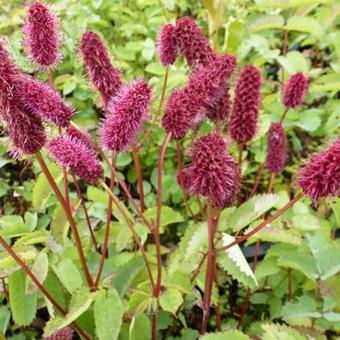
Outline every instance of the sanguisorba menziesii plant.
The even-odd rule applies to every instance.
[[[221,54],[214,50],[194,20],[189,17],[180,18],[174,24],[168,23],[161,28],[157,42],[160,62],[166,69],[158,112],[150,112],[154,98],[151,87],[144,78],[126,82],[122,73],[112,65],[110,55],[98,32],[84,31],[79,43],[86,76],[100,96],[99,109],[103,116],[95,138],[72,121],[75,111],[54,87],[51,69],[61,62],[59,21],[45,4],[37,1],[29,5],[23,28],[25,49],[38,71],[48,72],[48,83],[25,74],[13,63],[3,41],[0,46],[0,106],[1,120],[9,140],[8,146],[14,158],[36,158],[70,225],[81,268],[93,303],[107,289],[110,276],[103,277],[104,264],[108,269],[110,264],[107,260],[113,256],[109,247],[112,214],[114,208],[127,225],[143,259],[148,282],[146,287],[136,287],[151,297],[145,307],[151,315],[152,328],[150,338],[158,338],[158,324],[160,309],[166,309],[165,295],[168,289],[166,282],[169,276],[161,244],[162,202],[164,163],[168,146],[174,143],[177,149],[178,169],[177,178],[188,213],[197,227],[206,220],[207,250],[199,264],[192,272],[194,284],[201,269],[205,268],[202,298],[198,304],[202,310],[200,333],[204,334],[209,327],[213,288],[217,281],[217,254],[228,250],[252,236],[275,220],[306,194],[316,205],[320,198],[340,195],[340,139],[315,156],[299,171],[293,181],[300,186],[295,197],[280,209],[243,234],[238,234],[234,241],[219,248],[221,235],[218,229],[220,216],[225,208],[234,209],[246,201],[247,191],[242,186],[241,174],[244,148],[249,145],[258,131],[261,102],[262,71],[253,64],[237,67],[237,56]],[[285,86],[282,101],[286,108],[280,122],[273,122],[268,132],[268,149],[265,165],[270,174],[268,193],[272,191],[274,175],[279,177],[287,161],[287,139],[283,124],[283,120],[288,110],[302,104],[308,87],[308,77],[298,72],[290,78]],[[53,307],[65,317],[66,323],[57,323],[53,312],[44,334],[52,339],[72,339],[72,330],[64,327],[70,325],[81,337],[89,339],[93,336],[84,325],[71,318],[73,305],[59,305],[58,298],[45,288],[35,270],[18,255],[16,248],[0,237],[2,247],[28,276]],[[143,189],[143,171],[139,159],[139,152],[151,130],[143,127],[149,118],[153,129],[161,112],[165,138],[158,152],[157,204],[153,214],[146,214]],[[107,194],[107,211],[103,237],[96,241],[82,189],[87,185],[103,187]],[[139,195],[132,191],[117,171],[115,161],[118,154],[133,152]],[[94,251],[84,247],[75,215],[78,208],[69,196],[69,180],[73,181],[86,216]],[[190,69],[186,85],[175,89],[165,98],[167,80],[171,65],[183,58]],[[62,191],[46,164],[46,157],[55,162],[64,170],[64,187]],[[120,303],[119,319],[129,320],[134,316]],[[189,201],[192,195],[200,204],[200,214],[194,214]],[[152,235],[153,241],[142,236],[141,226]],[[200,127],[204,122],[209,128],[209,132],[202,135]],[[179,300],[178,311],[184,298],[176,290],[175,298]],[[233,143],[238,145],[239,155],[233,156]],[[182,140],[191,141],[183,154]],[[110,172],[108,185],[104,174],[103,166]],[[122,191],[119,198],[115,193],[115,183]],[[99,252],[89,265],[91,252]],[[101,334],[101,325],[98,321],[96,334]],[[104,301],[101,308],[110,308],[109,304]],[[119,329],[111,336],[117,339]],[[115,299],[125,299],[117,294]]]

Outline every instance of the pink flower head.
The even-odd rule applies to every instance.
[[[148,119],[147,111],[149,110],[152,94],[151,89],[147,83],[142,80],[138,80],[127,86],[123,86],[119,93],[108,103],[106,118],[102,123],[100,129],[100,134],[102,146],[107,149],[113,151],[124,151],[129,145],[134,143],[137,134],[141,129],[144,120]]]
[[[207,104],[205,107],[205,113],[207,117],[213,121],[222,121],[226,122],[228,118],[230,111],[230,95],[229,91],[230,87],[228,81],[224,81],[213,98]]]
[[[247,65],[242,69],[236,85],[235,95],[230,120],[230,134],[233,139],[240,143],[247,142],[253,138],[257,129],[257,124],[260,101],[260,95],[261,77],[259,69],[253,65]]]
[[[161,63],[164,65],[162,66],[167,66],[175,63],[177,56],[177,51],[176,30],[175,26],[174,26],[170,24],[165,24],[161,29],[158,38],[158,44],[157,42],[158,51]]]
[[[287,139],[285,131],[281,123],[272,123],[269,130],[268,135],[268,144],[266,160],[266,166],[271,173],[275,173],[277,174],[283,171],[287,157]]]
[[[84,61],[87,74],[89,78],[101,94],[103,100],[106,106],[110,99],[115,96],[122,83],[120,77],[120,72],[113,67],[110,61],[110,57],[108,52],[99,36],[95,32],[87,31],[82,36],[80,44],[80,50]]]
[[[193,127],[198,122],[205,111],[204,107],[212,101],[222,84],[231,74],[236,66],[236,59],[232,56],[228,55],[224,55],[213,60],[209,65],[198,67],[194,73],[192,74],[188,83],[183,89],[174,91],[169,98],[162,121],[162,125],[167,132],[171,132],[174,139],[182,139],[185,135],[189,128]]]
[[[306,95],[308,88],[308,79],[303,73],[299,72],[291,76],[288,81],[284,88],[283,99],[283,101],[284,105],[288,108],[294,108],[302,104]]]
[[[88,151],[94,154],[96,154],[94,143],[89,133],[85,130],[77,130],[79,129],[73,127],[69,127],[66,131],[66,134],[72,138],[77,140],[83,143],[88,149]]]
[[[45,145],[46,141],[46,137],[44,128],[40,117],[36,115],[28,110],[24,108],[20,108],[13,105],[11,108],[11,115],[6,115],[3,119],[5,126],[5,128],[13,144],[13,148],[12,153],[15,158],[20,157],[25,154],[29,155],[34,154],[39,151]]]
[[[319,198],[330,196],[340,196],[340,138],[337,138],[334,144],[329,147],[328,149],[313,156],[309,162],[299,171],[298,182],[305,194],[309,196],[315,204]]]
[[[13,101],[13,78],[19,74],[18,70],[12,62],[10,56],[7,51],[4,47],[0,41],[0,114],[1,116],[9,114],[9,111]]]
[[[195,22],[191,17],[183,17],[176,21],[176,33],[177,43],[180,51],[184,56],[190,66],[195,66],[199,64],[206,65],[210,63],[215,57],[215,53],[211,47],[207,38],[205,37],[200,29]]]
[[[94,154],[90,151],[86,145],[79,140],[72,137],[66,134],[64,134],[51,140],[48,146],[49,151],[51,156],[56,162],[60,163],[63,167],[68,168],[76,175],[91,184],[95,184],[103,175],[103,171]]]
[[[46,340],[72,340],[73,338],[73,331],[71,328],[67,327],[60,329],[55,332],[51,335],[46,338]]]
[[[55,123],[58,127],[67,127],[74,113],[73,109],[69,106],[65,104],[59,92],[55,91],[51,86],[44,82],[27,77],[21,76],[16,79],[15,95],[22,105],[38,115],[42,118]]]
[[[238,164],[226,150],[226,145],[222,137],[214,132],[198,139],[193,146],[192,151],[192,163],[183,170],[185,189],[192,195],[199,194],[209,198],[215,207],[220,209],[232,204],[235,194],[239,189],[239,184],[240,172]]]
[[[61,56],[59,52],[60,39],[59,26],[59,19],[50,11],[46,5],[38,1],[35,1],[28,6],[27,15],[23,28],[25,35],[25,44],[28,52],[34,62],[44,67],[54,66],[57,63]]]

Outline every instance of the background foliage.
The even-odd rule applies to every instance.
[[[159,29],[164,23],[185,15],[194,16],[217,50],[237,54],[240,66],[250,62],[260,66],[264,80],[260,128],[243,165],[243,182],[246,189],[251,190],[258,167],[264,161],[266,148],[266,133],[272,121],[278,121],[284,109],[280,101],[280,82],[294,72],[303,70],[310,78],[310,89],[305,104],[296,111],[290,110],[284,123],[289,139],[289,161],[282,176],[276,178],[274,186],[276,195],[257,197],[237,210],[225,209],[220,219],[219,232],[231,234],[254,223],[267,211],[284,205],[293,191],[295,173],[306,157],[339,134],[340,120],[340,37],[339,24],[340,4],[336,1],[319,0],[253,1],[128,0],[124,1],[96,0],[52,0],[52,7],[61,18],[63,35],[63,61],[53,73],[55,85],[77,109],[75,121],[91,130],[97,127],[102,114],[96,107],[97,95],[90,89],[77,48],[80,36],[87,29],[97,31],[110,49],[114,65],[120,68],[126,81],[139,77],[147,78],[154,90],[154,109],[158,106],[164,70],[158,62],[155,43]],[[224,253],[218,257],[220,289],[214,291],[213,302],[221,307],[223,333],[208,334],[201,339],[244,339],[256,335],[266,339],[334,338],[340,334],[340,243],[335,237],[340,224],[340,199],[322,202],[317,209],[307,200],[301,202],[258,235],[261,240],[273,243],[253,275],[241,254]],[[0,150],[0,235],[15,242],[14,247],[48,289],[55,294],[62,305],[70,305],[67,318],[56,318],[46,324],[46,333],[77,319],[84,328],[101,339],[141,339],[140,334],[150,334],[149,310],[153,302],[146,289],[146,277],[142,259],[132,252],[132,235],[117,215],[111,229],[110,256],[104,268],[104,280],[110,289],[91,294],[83,289],[84,280],[80,272],[76,252],[68,236],[69,226],[39,167],[29,159],[15,163],[6,152],[6,138],[2,136]],[[168,258],[164,292],[159,300],[162,308],[158,332],[166,339],[196,339],[201,310],[196,306],[205,277],[200,273],[193,287],[188,275],[195,269],[206,246],[206,224],[194,225],[189,221],[176,180],[176,152],[174,144],[168,150],[165,166],[162,223],[162,245]],[[0,335],[10,339],[39,339],[41,326],[46,318],[46,310],[35,310],[46,303],[29,280],[5,253],[0,252]],[[24,13],[22,1],[0,0],[0,34],[7,37],[17,64],[29,74],[34,71],[22,52],[20,27]],[[158,149],[165,133],[157,126],[141,151],[147,214],[155,216]],[[102,241],[107,197],[99,188],[88,187],[86,192],[92,221],[96,226],[96,238]],[[136,177],[130,153],[118,156],[117,167],[129,184],[131,191],[137,194]],[[167,93],[186,82],[188,70],[183,61],[170,68]],[[243,333],[234,330],[247,287],[252,288],[251,307],[244,320]],[[90,240],[83,215],[80,210],[76,215],[85,248],[90,249]],[[90,269],[95,272],[100,255],[88,251]],[[288,30],[288,54],[282,55],[283,30]],[[50,163],[50,169],[58,182],[62,180],[61,169]],[[292,300],[288,301],[287,284],[288,270],[292,276]],[[145,241],[149,234],[141,225],[137,232]],[[259,190],[264,192],[268,178],[266,173]],[[192,209],[198,213],[196,202],[192,200]],[[117,316],[114,320],[106,321],[113,313]],[[210,126],[202,125],[201,134]],[[53,314],[53,308],[47,303],[48,311]]]

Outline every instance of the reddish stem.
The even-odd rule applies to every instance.
[[[273,182],[274,184],[275,173],[270,173],[268,185],[267,189],[267,193],[271,193],[272,192]]]
[[[264,169],[264,163],[262,163],[259,168],[258,171],[254,185],[252,191],[248,197],[248,199],[252,197],[256,194],[257,190],[263,175]]]
[[[303,197],[305,193],[301,192],[298,194],[289,202],[282,208],[280,209],[274,214],[267,219],[265,220],[256,227],[247,233],[242,236],[237,238],[236,240],[225,246],[218,249],[218,251],[224,251],[246,240],[255,234],[260,230],[270,223],[277,219],[280,216],[287,210]]]
[[[92,227],[88,212],[85,202],[84,198],[81,192],[78,181],[74,173],[71,173],[78,196],[81,202],[82,207],[84,212],[86,221],[87,223],[88,229],[90,233],[92,241],[95,247],[96,251],[99,251],[98,244],[95,237]]]
[[[21,268],[30,278],[35,285],[47,299],[61,314],[66,315],[66,310],[61,306],[59,304],[42,285],[34,274],[25,263],[15,252],[7,243],[1,236],[0,238],[0,243],[1,245],[5,250],[15,261]],[[73,322],[72,324],[73,326],[79,334],[80,335],[86,339],[91,339],[79,326],[77,323]]]
[[[207,201],[208,237],[208,246],[207,263],[205,279],[205,284],[203,306],[203,317],[200,332],[200,334],[205,334],[207,328],[209,317],[210,311],[211,297],[215,271],[215,254],[214,238],[216,226],[216,220],[213,215],[213,209],[211,203],[208,199]]]
[[[108,201],[107,213],[106,218],[105,231],[101,254],[101,258],[100,260],[99,267],[95,281],[95,287],[97,288],[101,277],[106,257],[107,253],[108,245],[109,241],[110,229],[112,210],[112,203],[113,199],[112,198],[109,194]],[[114,185],[115,181],[115,177],[113,172],[111,172],[110,185],[110,189],[112,192]],[[115,167],[115,156],[113,153],[112,158],[112,167]]]
[[[140,161],[139,156],[139,152],[137,148],[133,146],[131,148],[134,161],[135,168],[137,177],[139,194],[140,200],[140,204],[141,212],[143,213],[145,210],[144,191],[143,186],[143,179]]]
[[[178,172],[178,176],[180,184],[180,187],[185,205],[189,213],[195,222],[197,222],[197,219],[192,210],[189,204],[187,194],[185,190],[184,181],[182,170],[183,170],[182,161],[182,156],[181,145],[179,141],[176,142],[177,150]]]
[[[46,177],[58,200],[62,206],[66,214],[66,216],[70,224],[74,239],[75,239],[77,251],[78,251],[79,257],[84,273],[88,285],[92,290],[94,287],[94,283],[91,276],[87,265],[85,256],[82,247],[80,238],[75,221],[74,220],[71,212],[60,191],[49,170],[41,154],[36,152],[36,158],[38,161],[42,170]]]

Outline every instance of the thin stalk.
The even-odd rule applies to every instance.
[[[134,227],[134,225],[131,221],[129,217],[127,215],[125,211],[121,206],[117,198],[106,184],[104,181],[100,180],[99,184],[105,189],[112,199],[113,202],[119,210],[123,216],[127,223],[130,230],[131,231],[135,241],[138,246],[143,258],[147,271],[153,291],[155,290],[155,285],[152,274],[149,262],[146,255],[144,248]]]
[[[242,236],[237,238],[236,240],[225,246],[218,249],[218,251],[224,251],[246,240],[255,234],[267,225],[275,220],[291,207],[304,196],[304,192],[301,192],[298,194],[289,202],[282,208],[280,209],[274,214],[262,222],[256,227],[247,233]]]
[[[243,156],[242,158],[243,153],[243,149],[244,143],[239,143],[239,155],[238,162],[240,169],[240,182],[241,184],[242,164]],[[242,202],[242,195],[241,188],[238,192],[238,206],[240,206]]]
[[[283,111],[282,115],[280,119],[280,123],[282,124],[284,120],[289,109],[290,108],[285,108],[284,113]]]
[[[203,306],[203,317],[200,332],[200,334],[205,334],[207,328],[209,317],[210,311],[211,297],[214,278],[215,266],[215,253],[214,238],[216,226],[216,221],[213,215],[213,208],[211,203],[208,199],[207,203],[208,235],[208,248],[207,263],[205,279],[205,284]]]
[[[136,147],[132,146],[131,148],[136,172],[137,178],[138,186],[140,201],[140,208],[142,213],[144,213],[145,209],[144,193],[143,184],[143,179],[141,166],[140,162],[139,153],[138,149]]]
[[[252,191],[248,197],[248,199],[249,199],[255,195],[257,191],[259,185],[263,175],[264,169],[264,163],[262,163],[259,168],[258,171]]]
[[[169,133],[165,136],[160,152],[158,166],[157,192],[157,210],[156,221],[153,231],[154,240],[156,248],[157,268],[157,276],[156,285],[153,294],[156,299],[157,297],[157,308],[154,313],[152,320],[152,340],[156,340],[156,332],[158,316],[158,300],[160,293],[161,289],[162,269],[161,246],[159,229],[160,229],[161,214],[162,202],[162,181],[164,165],[164,161],[166,150],[171,138],[171,133]]]
[[[110,229],[112,210],[112,202],[113,200],[111,195],[109,195],[106,219],[105,230],[104,238],[102,247],[100,263],[99,264],[99,268],[96,276],[95,283],[95,287],[97,288],[101,277],[106,257],[107,253],[108,245],[109,241]],[[111,172],[110,185],[109,187],[112,192],[114,185],[115,181],[115,177],[113,172]],[[113,153],[112,158],[112,164],[111,162],[113,169],[115,166],[115,156]]]
[[[140,143],[136,148],[138,151],[142,148],[146,141],[149,137],[151,133],[158,121],[161,115],[161,111],[165,97],[165,93],[167,84],[169,71],[169,67],[166,67],[165,72],[162,89],[161,96],[159,104],[157,111],[157,113],[154,117],[153,121],[151,125],[145,133]]]
[[[61,314],[66,315],[67,313],[65,309],[61,306],[59,304],[50,294],[43,286],[39,281],[35,275],[29,268],[25,263],[7,243],[1,236],[0,239],[0,243],[1,245],[5,250],[15,261],[21,268],[30,278],[35,285],[47,299]],[[73,322],[72,324],[73,326],[79,334],[81,336],[85,338],[86,339],[91,339],[80,327],[77,323]]]
[[[93,281],[87,265],[85,256],[82,247],[80,238],[75,221],[74,220],[71,212],[59,189],[50,172],[40,152],[36,153],[36,158],[38,161],[42,170],[46,177],[58,200],[62,206],[66,214],[66,216],[70,224],[74,239],[75,239],[77,249],[79,257],[84,273],[87,283],[90,289],[94,289],[94,283]]]
[[[183,174],[182,173],[183,168],[182,163],[182,154],[181,145],[179,141],[176,142],[177,150],[178,172],[178,176],[180,184],[180,187],[185,205],[189,213],[195,222],[197,222],[197,219],[190,206],[188,201],[188,197],[186,191],[185,191]]]
[[[275,177],[275,173],[270,173],[268,185],[267,189],[267,193],[271,193],[272,191],[272,189]]]
[[[86,206],[85,201],[80,189],[78,181],[76,177],[72,171],[71,173],[71,177],[72,175],[73,180],[76,190],[77,194],[79,198],[84,212],[86,221],[87,223],[88,229],[90,233],[91,237],[91,239],[95,247],[96,251],[99,251],[98,244],[94,234],[89,216],[88,211]]]

